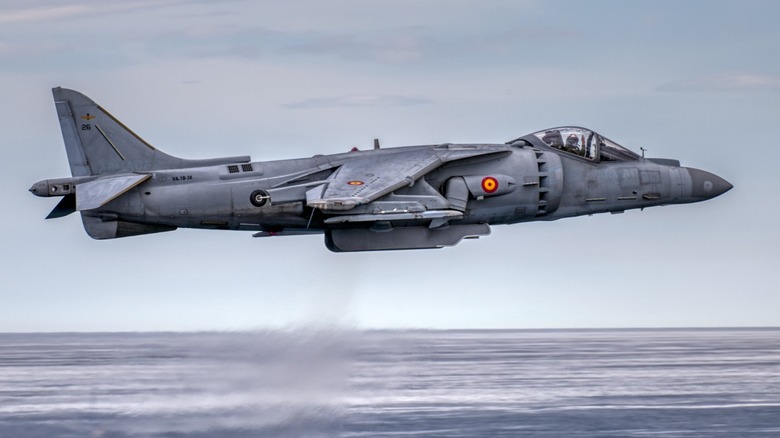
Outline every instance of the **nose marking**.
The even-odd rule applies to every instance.
[[[711,181],[707,180],[708,181],[704,181],[703,185],[704,191],[708,193],[712,191],[713,187],[713,183]]]

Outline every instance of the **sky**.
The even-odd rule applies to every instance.
[[[130,2],[8,0],[0,4],[0,80],[2,84],[2,173],[0,332],[289,329],[299,327],[408,328],[544,328],[780,326],[780,187],[778,175],[780,108],[780,3],[769,1],[368,1],[244,1],[146,0]],[[554,125],[586,126],[633,150],[647,149],[648,156],[679,159],[683,165],[714,172],[734,184],[732,191],[708,202],[492,228],[492,235],[440,250],[338,254],[327,251],[320,236],[255,239],[247,232],[185,230],[109,241],[93,241],[84,232],[78,215],[44,221],[58,200],[33,197],[27,190],[37,180],[70,176],[50,89],[59,85],[86,93],[158,149],[189,159],[250,154],[255,161],[303,157],[370,147],[375,137],[386,147],[435,143],[504,142]]]

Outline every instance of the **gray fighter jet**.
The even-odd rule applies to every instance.
[[[373,149],[279,161],[252,162],[249,156],[189,160],[168,155],[149,144],[91,99],[78,92],[57,87],[52,90],[72,175],[68,178],[43,180],[29,190],[39,197],[63,197],[47,218],[57,218],[79,211],[87,234],[96,239],[108,239],[190,228],[255,231],[254,237],[324,234],[326,247],[335,252],[435,248],[455,245],[463,239],[489,235],[491,225],[556,219],[664,205],[698,202],[716,197],[732,188],[732,184],[709,172],[681,166],[678,160],[644,158],[597,133],[581,127],[559,127],[536,132],[502,144],[440,144],[380,149],[376,140]]]

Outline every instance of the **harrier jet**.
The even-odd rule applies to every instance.
[[[46,218],[58,218],[79,211],[87,234],[96,239],[109,239],[190,228],[254,231],[254,237],[323,234],[327,248],[337,252],[436,248],[455,245],[463,239],[489,235],[490,226],[562,218],[708,200],[732,189],[732,185],[715,174],[681,165],[678,160],[646,158],[589,129],[571,126],[547,129],[501,144],[439,144],[383,148],[375,140],[374,149],[277,161],[254,162],[247,156],[195,160],[178,158],[158,150],[85,95],[59,87],[52,90],[72,177],[39,181],[29,190],[37,196],[63,198]]]

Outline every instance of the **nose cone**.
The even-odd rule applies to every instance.
[[[47,181],[41,181],[36,183],[28,190],[32,193],[37,196],[39,196],[43,197],[48,196],[48,186],[46,182]]]
[[[697,200],[707,200],[718,196],[733,188],[733,185],[724,179],[712,173],[693,168],[686,168],[691,178],[691,197]]]

